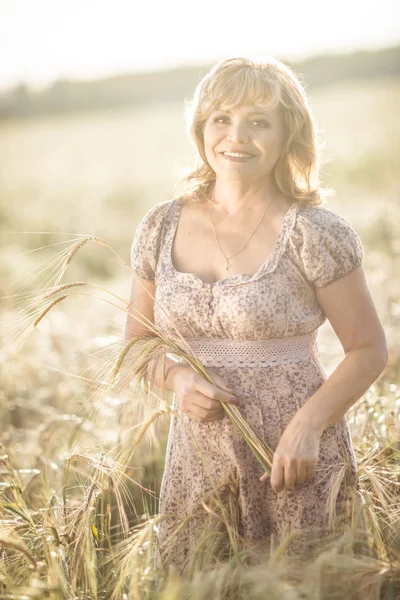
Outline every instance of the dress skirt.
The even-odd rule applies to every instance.
[[[345,417],[321,434],[319,458],[315,478],[290,490],[284,489],[277,493],[272,489],[269,479],[259,482],[264,470],[237,428],[225,413],[223,419],[199,424],[178,408],[176,416],[171,417],[165,465],[159,500],[159,513],[164,516],[158,526],[157,553],[158,566],[167,570],[172,567],[181,573],[195,564],[201,565],[201,555],[212,547],[214,554],[229,547],[267,550],[291,536],[286,550],[288,554],[304,554],[311,544],[341,530],[342,526],[350,522],[354,499],[356,464],[347,421]],[[277,446],[280,436],[299,408],[327,379],[316,346],[316,332],[302,336],[261,342],[222,341],[217,344],[199,339],[187,341],[203,365],[229,382],[240,402],[240,411],[254,430],[273,449]]]

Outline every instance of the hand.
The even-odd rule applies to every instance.
[[[274,453],[271,474],[271,486],[276,493],[280,492],[283,488],[292,489],[297,485],[311,481],[315,475],[315,471],[318,461],[321,432],[314,429],[311,425],[301,421],[294,417],[284,431],[280,439],[277,447]],[[260,479],[261,482],[267,479],[268,474],[266,472]]]
[[[216,385],[209,383],[200,375],[193,370],[191,366],[181,365],[175,369],[173,380],[173,390],[177,397],[178,407],[192,419],[200,423],[213,421],[223,419],[225,412],[220,402],[226,402],[238,405],[240,404],[233,394],[233,389],[218,374],[208,370]]]

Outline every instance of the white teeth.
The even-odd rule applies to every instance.
[[[237,157],[241,157],[245,158],[253,156],[251,154],[235,153],[227,152],[223,152],[224,155],[228,156]]]

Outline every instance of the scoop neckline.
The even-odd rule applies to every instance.
[[[193,273],[178,271],[175,267],[172,260],[172,249],[182,208],[186,201],[185,197],[180,197],[171,203],[172,212],[170,233],[166,250],[168,266],[175,277],[179,279],[184,283],[193,284],[197,287],[215,287],[235,285],[252,282],[275,269],[279,258],[285,248],[286,243],[295,221],[298,203],[294,201],[286,211],[281,224],[281,229],[274,245],[269,255],[265,261],[253,275],[243,274],[236,274],[211,282],[205,282],[200,277]]]

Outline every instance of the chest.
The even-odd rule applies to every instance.
[[[313,291],[289,256],[283,255],[276,269],[251,280],[241,276],[239,281],[219,281],[214,284],[203,282],[196,276],[160,268],[156,284],[156,302],[154,308],[155,323],[165,331],[171,331],[174,325],[185,338],[207,337],[241,339],[256,339],[279,338],[289,335],[299,335],[317,328],[325,319]]]
[[[281,218],[276,218],[259,225],[256,221],[246,223],[218,222],[213,224],[209,211],[205,210],[200,212],[186,211],[182,210],[176,225],[170,247],[170,259],[175,270],[182,273],[192,273],[204,282],[209,283],[214,283],[233,276],[242,274],[248,276],[254,275],[268,259],[272,252],[279,236],[281,225]]]

